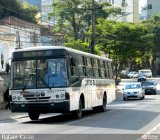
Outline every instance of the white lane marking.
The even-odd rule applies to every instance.
[[[157,130],[158,128],[159,126],[160,128],[160,123],[158,124],[147,132],[146,134],[151,134],[152,132]]]
[[[68,125],[79,122],[90,119],[92,117],[89,117],[82,119],[70,122],[69,123],[65,123],[65,125]]]
[[[113,105],[111,104],[106,106],[111,107],[114,106],[112,107],[119,106],[117,107],[130,106],[136,106],[137,104],[130,103],[127,103],[123,104],[114,104]]]

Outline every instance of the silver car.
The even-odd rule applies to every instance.
[[[123,90],[123,100],[125,101],[132,98],[138,98],[142,100],[145,98],[145,93],[143,88],[142,87],[140,82],[135,82],[137,83],[130,83],[126,84]]]

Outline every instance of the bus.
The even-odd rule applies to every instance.
[[[112,60],[107,58],[65,47],[51,46],[40,46],[36,47],[32,47],[16,50],[13,52],[11,62],[11,75],[10,88],[9,92],[11,100],[11,112],[27,112],[31,120],[38,120],[41,113],[73,113],[74,117],[78,119],[82,118],[82,111],[85,109],[92,108],[97,111],[106,111],[106,104],[109,103],[115,99],[115,81],[113,77]]]

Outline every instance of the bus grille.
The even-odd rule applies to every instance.
[[[38,102],[42,102],[49,101],[50,97],[23,97],[30,102],[34,102],[34,101]]]

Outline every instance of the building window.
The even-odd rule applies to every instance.
[[[148,7],[148,9],[152,9],[152,4],[149,4]]]
[[[128,5],[126,2],[126,0],[122,0],[122,7],[127,7]]]
[[[112,4],[114,4],[114,0],[112,0]]]

